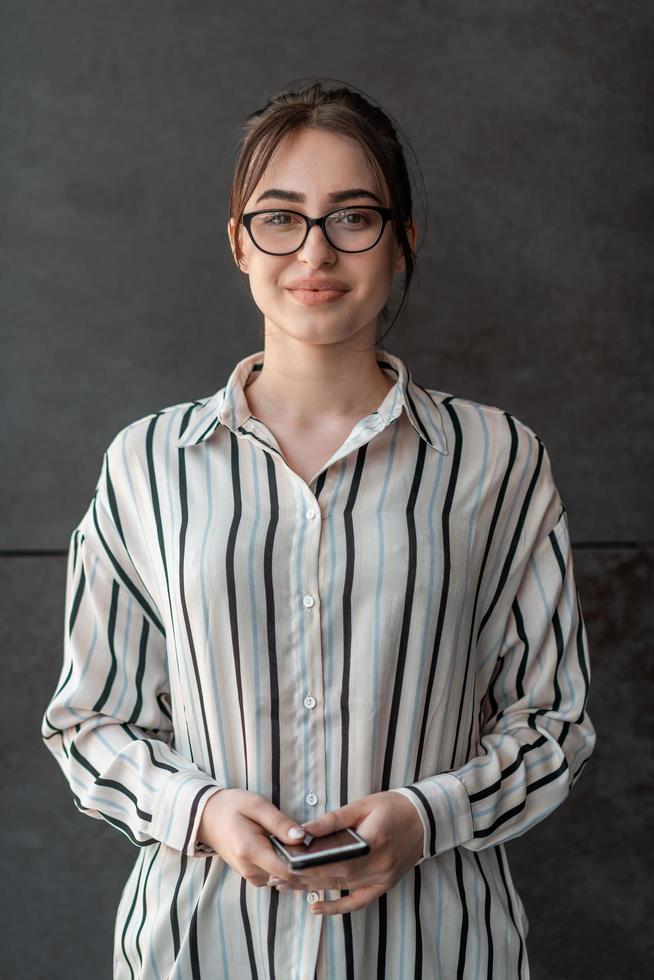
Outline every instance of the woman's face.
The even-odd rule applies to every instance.
[[[241,225],[240,232],[243,251],[242,270],[248,274],[253,300],[264,315],[266,335],[280,331],[296,339],[318,344],[343,342],[357,335],[371,344],[374,340],[378,315],[387,301],[394,273],[404,270],[404,256],[393,235],[391,223],[387,221],[380,241],[372,249],[358,253],[344,253],[332,247],[318,226],[313,226],[302,247],[291,255],[276,256],[259,251]],[[363,205],[390,206],[386,192],[379,186],[361,149],[353,140],[319,129],[304,129],[288,136],[280,143],[246,205],[245,211],[279,207],[293,209],[313,218],[340,207]],[[334,302],[306,305],[289,287],[295,279],[337,279],[347,287]],[[349,189],[364,189],[369,195],[357,195],[335,202],[329,195]],[[258,198],[271,189],[293,192],[293,200],[279,196]],[[415,248],[415,224],[407,228],[411,245]],[[233,253],[234,222],[230,218],[228,232]]]

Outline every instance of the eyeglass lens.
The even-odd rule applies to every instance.
[[[332,213],[326,221],[327,234],[332,243],[338,248],[348,251],[360,251],[371,247],[379,237],[383,221],[382,216],[374,210],[348,208]],[[254,216],[251,223],[251,232],[257,245],[269,252],[283,254],[298,248],[306,232],[306,223],[301,216],[293,212],[280,210],[272,213],[261,213]]]

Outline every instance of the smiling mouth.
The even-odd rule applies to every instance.
[[[289,291],[294,299],[305,304],[312,305],[334,302],[346,295],[347,290],[333,289],[334,288],[321,290],[310,288],[290,288]]]

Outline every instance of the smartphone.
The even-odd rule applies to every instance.
[[[278,852],[288,863],[291,867],[299,869],[336,861],[364,856],[371,850],[368,844],[353,828],[347,828],[319,837],[315,837],[307,833],[304,839],[294,844],[285,843],[269,832],[268,836]]]

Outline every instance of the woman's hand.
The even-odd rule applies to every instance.
[[[270,876],[275,874],[280,880],[289,881],[291,874],[287,862],[280,858],[268,837],[268,832],[289,843],[299,843],[296,838],[288,832],[299,825],[283,814],[264,796],[244,790],[232,788],[223,788],[211,795],[204,808],[197,835],[197,839],[213,848],[225,862],[249,882],[257,887],[268,885]]]
[[[386,791],[365,796],[336,810],[328,812],[318,819],[301,824],[312,836],[321,837],[347,827],[355,828],[370,846],[370,852],[365,856],[291,871],[292,884],[282,882],[277,888],[350,890],[350,894],[337,900],[313,904],[309,911],[320,914],[341,914],[363,908],[394,886],[420,859],[423,853],[424,829],[419,813],[407,797],[393,791]]]

